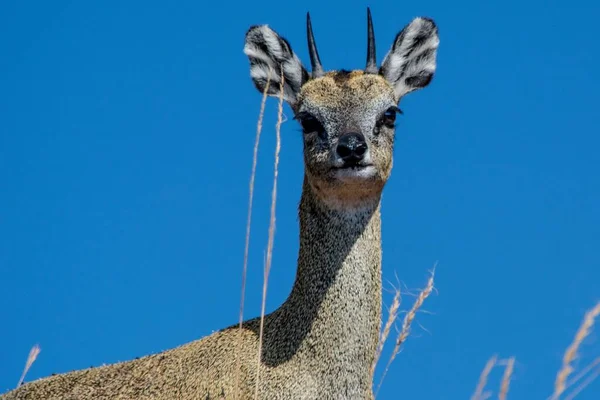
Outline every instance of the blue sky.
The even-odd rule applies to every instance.
[[[323,64],[327,69],[364,67],[366,40],[366,5],[372,8],[380,62],[397,32],[415,16],[432,16],[440,28],[438,71],[430,87],[405,97],[397,134],[394,171],[383,198],[383,273],[387,288],[398,279],[411,290],[423,286],[435,261],[437,292],[427,302],[410,337],[388,374],[379,398],[465,399],[471,395],[482,367],[492,354],[517,359],[510,399],[542,399],[549,395],[561,358],[586,309],[599,300],[600,172],[597,95],[600,91],[597,17],[600,5],[591,1],[407,2],[347,1],[287,2],[114,2],[4,2],[0,8],[0,178],[2,185],[0,200],[0,392],[15,387],[30,347],[37,342],[43,349],[26,380],[61,372],[125,360],[178,346],[236,322],[239,304],[249,175],[260,96],[249,79],[248,61],[242,52],[245,31],[250,25],[266,23],[287,38],[306,65],[308,61],[305,38],[305,13],[310,10]],[[271,311],[286,298],[294,279],[298,235],[297,210],[303,172],[300,128],[290,119],[283,126],[275,249],[267,305]],[[266,248],[276,103],[273,99],[268,106],[257,177],[246,316],[256,316],[260,309],[263,253]],[[582,366],[600,354],[597,332],[584,343],[578,365]],[[597,399],[600,393],[598,381],[578,398]],[[496,392],[502,369],[493,371],[490,388]],[[405,295],[403,309],[413,300]]]

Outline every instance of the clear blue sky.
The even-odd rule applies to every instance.
[[[437,294],[429,299],[412,334],[390,371],[379,398],[468,399],[484,364],[492,354],[517,358],[510,399],[544,399],[549,393],[563,353],[585,313],[600,297],[600,170],[598,118],[599,4],[591,1],[369,1],[347,1],[177,2],[3,2],[0,8],[0,310],[0,392],[15,386],[30,347],[37,342],[43,349],[26,380],[61,372],[125,360],[178,346],[236,322],[239,302],[249,175],[260,96],[250,81],[247,60],[241,49],[249,25],[266,23],[286,37],[306,65],[305,12],[310,9],[322,61],[326,68],[364,68],[366,41],[366,5],[372,8],[380,62],[397,32],[416,15],[434,17],[441,33],[437,73],[430,87],[405,97],[397,137],[394,172],[383,197],[384,281],[395,283],[395,274],[410,290],[422,287],[437,260]],[[303,170],[300,129],[291,118],[284,125],[274,261],[269,288],[268,310],[275,309],[286,297],[293,283],[298,239],[297,210]],[[247,317],[259,314],[263,253],[266,246],[276,101],[269,102],[259,163],[247,301]],[[600,354],[598,332],[583,345],[581,366]],[[596,382],[579,399],[599,399],[600,382]],[[491,378],[495,392],[502,369],[496,370]],[[403,309],[414,300],[405,295]]]

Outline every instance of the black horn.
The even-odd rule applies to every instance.
[[[307,12],[307,36],[311,65],[312,73],[312,77],[315,78],[322,76],[324,73],[319,56],[313,34],[310,16]]]
[[[376,54],[375,39],[372,20],[371,13],[369,8],[367,8],[368,28],[368,36],[367,59],[365,73],[374,74],[378,73],[376,58]]]

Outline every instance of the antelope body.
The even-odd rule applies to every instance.
[[[246,35],[245,52],[249,58],[251,76],[256,87],[262,92],[270,80],[268,95],[277,96],[283,75],[283,96],[303,128],[305,173],[299,210],[300,242],[296,280],[288,298],[277,310],[265,316],[264,335],[259,371],[258,396],[262,399],[372,399],[372,368],[381,322],[381,253],[380,202],[382,190],[391,173],[397,104],[405,94],[428,85],[434,73],[439,40],[436,26],[431,19],[416,18],[397,35],[380,68],[376,65],[374,33],[369,11],[368,16],[368,54],[366,70],[325,72],[320,61],[308,16],[307,21],[308,40],[312,71],[307,72],[287,41],[265,25],[251,27]],[[52,376],[28,383],[2,396],[0,400],[70,400],[137,399],[141,400],[250,399],[255,395],[258,348],[259,319],[245,321],[241,330],[235,324],[204,338],[165,352],[126,362]]]

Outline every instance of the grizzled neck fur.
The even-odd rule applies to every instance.
[[[271,315],[263,360],[272,366],[294,359],[324,377],[335,379],[352,379],[356,387],[370,387],[372,380],[370,369],[376,348],[381,318],[381,240],[379,195],[370,205],[353,212],[330,208],[318,198],[305,177],[302,197],[299,208],[300,230],[300,246],[296,280],[290,295],[284,304]]]

